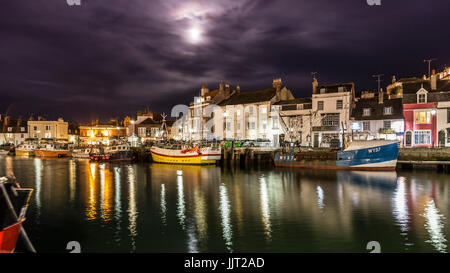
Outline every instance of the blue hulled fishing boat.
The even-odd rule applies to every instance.
[[[398,156],[399,142],[395,141],[381,140],[375,140],[371,141],[352,141],[347,148],[327,156],[314,157],[308,155],[308,152],[302,153],[277,153],[275,156],[275,165],[282,167],[292,167],[318,169],[352,170],[373,171],[391,171],[395,170]]]

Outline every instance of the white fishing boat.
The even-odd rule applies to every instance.
[[[75,158],[89,158],[91,154],[94,154],[99,152],[99,150],[98,148],[88,147],[86,148],[81,148],[73,149],[72,153],[72,157]]]
[[[196,147],[181,149],[160,148],[155,146],[150,148],[153,161],[158,163],[181,164],[206,165],[207,164],[216,164],[221,158],[221,148],[206,147],[202,148]]]

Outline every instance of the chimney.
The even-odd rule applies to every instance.
[[[378,95],[379,100],[379,104],[383,104],[383,103],[384,96],[383,89],[381,88]]]
[[[432,70],[432,76],[431,74],[430,80],[431,90],[436,90],[437,88],[437,77],[435,69]]]
[[[10,120],[10,117],[9,116],[5,116],[4,121],[4,125],[7,126]]]
[[[317,79],[314,77],[313,79],[312,86],[312,90],[313,94],[316,94],[317,93],[318,83]]]
[[[230,89],[230,85],[229,84],[225,84],[225,95],[226,97],[230,96],[231,90]]]
[[[209,90],[206,85],[203,85],[201,89],[201,95],[203,98],[206,94],[207,92],[208,94]]]
[[[281,78],[278,78],[273,80],[273,88],[277,89],[276,90],[276,98],[277,100],[281,100],[281,87],[282,83]]]
[[[44,120],[42,116],[38,116],[38,121],[43,121]]]
[[[17,127],[20,127],[22,123],[22,119],[20,116],[17,120]]]
[[[392,83],[395,83],[396,82],[396,78],[394,74],[392,77]]]
[[[239,95],[240,91],[240,86],[238,86],[240,85],[236,86],[236,91]]]

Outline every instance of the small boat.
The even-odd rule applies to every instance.
[[[80,148],[78,149],[74,149],[72,152],[72,157],[77,158],[88,158],[93,154],[97,154],[99,153],[99,149],[97,148]]]
[[[63,144],[60,144],[54,143],[52,144],[47,144],[44,146],[35,150],[35,156],[40,157],[50,157],[55,158],[70,157],[71,155],[70,151],[68,149],[67,145]]]
[[[195,147],[184,149],[178,149],[162,148],[154,146],[150,149],[153,161],[158,163],[179,164],[192,164],[197,165],[216,164],[221,158],[221,148],[205,147],[203,148]]]
[[[34,156],[34,152],[37,148],[37,145],[35,144],[20,144],[15,150],[16,157],[17,156]]]
[[[99,162],[112,161],[130,161],[135,159],[135,157],[133,151],[131,151],[130,146],[127,144],[118,144],[120,145],[115,145],[109,146],[102,148],[103,152],[92,154],[89,157],[91,161]]]
[[[2,149],[0,149],[0,156],[3,155],[8,155],[10,151]]]
[[[10,253],[14,252],[18,238],[21,232],[25,234],[22,235],[28,240],[25,232],[22,227],[22,224],[25,220],[25,216],[29,201],[33,190],[31,189],[21,188],[12,178],[1,177],[0,180],[0,253]]]
[[[395,141],[381,140],[373,140],[371,141],[354,141],[350,143],[348,147],[341,151],[329,154],[329,156],[322,156],[319,158],[312,156],[308,152],[295,154],[293,153],[277,153],[274,160],[276,166],[283,167],[291,167],[317,169],[351,170],[366,171],[394,171],[397,163],[399,146],[399,142]]]

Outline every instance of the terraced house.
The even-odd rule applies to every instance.
[[[355,106],[352,110],[351,120],[352,138],[356,140],[365,140],[382,139],[403,141],[404,123],[402,98],[399,98],[390,94],[386,94],[382,91],[378,94],[366,91],[361,93],[361,97],[355,100]]]
[[[8,116],[2,118],[0,115],[0,123],[1,127],[0,136],[0,145],[7,144],[11,144],[18,145],[24,142],[28,138],[28,134],[27,121],[20,118],[18,119],[12,119]]]

